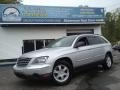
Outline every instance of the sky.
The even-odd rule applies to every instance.
[[[86,6],[93,7],[104,7],[106,11],[112,11],[116,8],[120,7],[120,0],[21,0],[24,2],[21,2],[25,5],[34,5],[49,6],[67,6],[65,7],[70,6],[77,7],[82,5],[83,6],[88,5]]]

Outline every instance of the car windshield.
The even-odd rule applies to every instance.
[[[77,36],[67,36],[69,37],[65,37],[57,39],[53,41],[49,44],[48,43],[48,47],[47,45],[46,48],[50,48],[59,47],[67,47],[71,46],[76,37]]]

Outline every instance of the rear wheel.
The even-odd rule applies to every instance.
[[[112,62],[113,64],[112,59],[112,58],[110,54],[106,54],[106,57],[105,57],[103,65],[104,69],[106,69],[106,70],[111,68],[112,66]]]
[[[72,75],[72,69],[69,63],[65,61],[59,61],[55,63],[52,73],[52,78],[53,80],[56,84],[61,85],[68,84],[70,82]]]

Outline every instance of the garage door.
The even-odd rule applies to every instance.
[[[94,30],[92,29],[71,29],[67,30],[67,36],[73,35],[86,34],[94,34]]]

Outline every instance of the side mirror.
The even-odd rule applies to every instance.
[[[76,43],[74,47],[75,48],[77,48],[81,46],[85,46],[85,42],[81,42],[83,41]]]

